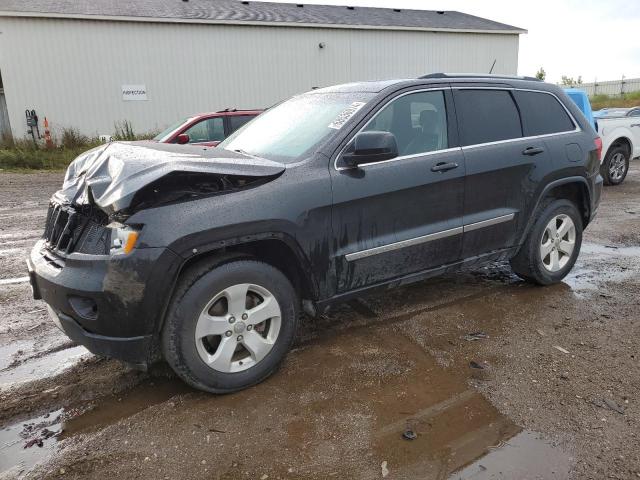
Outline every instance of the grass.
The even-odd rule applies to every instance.
[[[61,146],[50,149],[35,147],[32,142],[25,141],[23,142],[13,142],[12,146],[8,147],[4,145],[0,148],[0,169],[5,170],[53,170],[64,169],[79,155],[85,151],[99,144],[100,143],[87,143],[83,145],[78,145],[74,147],[67,147]]]
[[[597,95],[590,97],[591,106],[593,110],[599,110],[603,108],[612,108],[616,107],[620,108],[640,106],[640,91],[639,91],[626,94],[622,96]]]
[[[42,144],[34,145],[31,139],[16,140],[9,136],[0,139],[0,170],[12,172],[35,172],[45,170],[49,171],[66,169],[69,164],[80,154],[103,143],[98,138],[91,138],[80,133],[77,129],[65,128],[57,140],[57,145],[52,148],[45,148]],[[135,134],[130,122],[116,123],[113,140],[139,140],[152,138],[156,133]]]

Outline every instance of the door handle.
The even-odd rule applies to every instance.
[[[640,127],[640,124],[631,124],[631,127]]]
[[[544,148],[540,147],[528,147],[521,153],[524,155],[533,156],[544,152]]]
[[[448,162],[440,162],[431,167],[431,171],[434,172],[443,172],[454,169],[458,167],[458,164],[454,162],[446,163]]]

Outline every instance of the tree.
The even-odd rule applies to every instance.
[[[546,79],[546,72],[543,67],[540,67],[540,68],[535,75],[535,79],[536,78],[543,81]]]
[[[570,87],[582,84],[582,76],[578,76],[577,80],[572,77],[568,77],[563,75],[561,78],[561,84],[565,86],[570,86]]]

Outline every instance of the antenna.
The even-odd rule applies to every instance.
[[[494,61],[490,69],[489,74],[492,74],[494,68],[497,60],[498,59],[494,59]]]

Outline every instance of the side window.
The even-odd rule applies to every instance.
[[[394,100],[377,113],[365,128],[364,131],[384,131],[393,133],[396,138],[399,156],[418,154],[448,148],[447,120],[444,95],[444,91],[429,91],[427,92],[418,92],[402,96]]]
[[[463,146],[479,144],[522,137],[522,132],[519,114],[516,106],[510,93],[505,90],[468,90],[464,89],[455,91],[456,111],[458,118],[462,142]]]
[[[522,123],[525,136],[533,136],[571,131],[575,129],[575,125],[564,108],[554,96],[545,93],[524,91],[515,91],[514,94],[519,107],[522,118]]]
[[[223,117],[215,117],[213,118],[205,119],[192,126],[183,133],[189,135],[189,143],[193,143],[217,141],[221,141],[225,139]]]
[[[238,129],[249,121],[254,118],[254,116],[246,115],[239,115],[235,116],[228,116],[229,120],[230,132],[231,133]]]
[[[634,117],[640,117],[640,109],[635,109],[630,112],[629,116]]]

